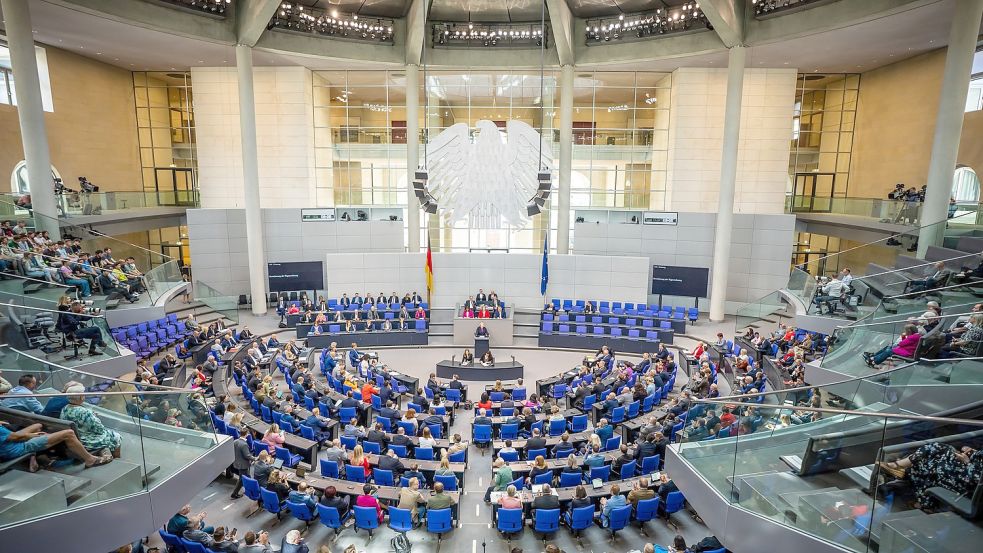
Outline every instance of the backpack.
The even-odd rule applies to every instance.
[[[397,553],[409,553],[412,549],[412,545],[405,534],[400,533],[390,540],[390,547]]]
[[[701,552],[718,550],[723,548],[723,546],[715,536],[707,536],[690,548],[695,552]]]

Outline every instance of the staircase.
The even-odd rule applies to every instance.
[[[453,346],[453,321],[455,312],[455,308],[441,308],[431,307],[430,316],[431,317],[429,331],[429,345],[446,346]]]
[[[521,347],[534,347],[538,346],[540,318],[541,314],[536,310],[523,310],[517,309],[513,311],[514,323],[514,345]]]

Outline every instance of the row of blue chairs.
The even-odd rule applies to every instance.
[[[285,511],[294,518],[303,522],[309,527],[315,520],[319,520],[324,526],[334,531],[337,536],[344,527],[347,520],[353,516],[355,520],[354,528],[356,533],[360,530],[365,530],[371,535],[379,526],[378,516],[375,508],[354,506],[342,516],[338,513],[337,509],[317,504],[314,512],[306,504],[287,501],[281,503],[276,493],[261,487],[255,479],[243,476],[243,491],[245,496],[260,503],[262,509],[277,516],[279,521]],[[451,508],[428,510],[426,514],[427,530],[439,536],[453,529],[454,525]],[[409,510],[390,507],[388,511],[390,519],[390,527],[397,532],[404,533],[413,529],[411,514]],[[165,533],[161,531],[162,539]]]
[[[621,337],[626,336],[630,339],[644,339],[652,341],[659,341],[659,331],[655,330],[646,330],[644,336],[641,334],[641,330],[633,328],[629,329],[622,327],[606,327],[597,325],[593,326],[592,331],[589,333],[586,325],[578,325],[572,326],[568,324],[562,324],[556,325],[552,322],[543,322],[541,325],[541,333],[546,334],[560,333],[561,334],[572,334],[584,336],[588,335]],[[661,330],[671,330],[671,324],[667,321],[663,321],[660,325]]]
[[[401,303],[395,303],[377,302],[373,304],[365,302],[357,303],[352,302],[349,306],[345,307],[338,299],[331,299],[327,300],[327,308],[332,311],[338,311],[340,309],[344,311],[352,311],[356,310],[367,311],[373,306],[378,310],[386,310],[399,311],[401,307]],[[412,302],[407,304],[407,311],[415,310],[419,306],[425,310],[429,310],[429,306],[428,302],[421,302],[418,304]],[[301,301],[297,300],[291,300],[286,303],[286,307],[295,306],[302,309],[303,305]]]
[[[136,354],[139,359],[147,358],[165,348],[182,342],[190,333],[174,314],[170,314],[163,318],[126,326],[111,329],[112,335],[116,342],[125,346]]]
[[[320,459],[319,464],[319,469],[323,477],[341,479],[358,483],[367,483],[370,479],[366,477],[362,466],[346,464],[343,471],[336,461]],[[392,471],[376,468],[372,468],[371,481],[380,486],[393,486],[397,485]],[[446,492],[458,491],[458,481],[454,475],[440,475],[434,474],[432,482],[422,482],[422,486],[429,487],[438,482],[442,483]],[[398,482],[401,487],[408,485],[408,480],[404,477]]]
[[[635,521],[646,536],[643,524],[658,517],[661,511],[667,522],[671,524],[669,516],[685,507],[685,498],[681,492],[669,492],[663,507],[660,497],[639,501],[636,509],[629,505],[612,510],[606,529],[613,540],[617,532],[628,526],[631,521]],[[496,529],[509,540],[515,535],[524,531],[524,509],[498,509]],[[581,537],[581,532],[595,524],[595,506],[589,505],[567,511],[562,517],[566,526],[574,532],[579,541]],[[541,535],[544,540],[553,536],[559,529],[561,516],[560,509],[538,509],[536,513],[533,530]],[[724,549],[707,553],[724,553]]]
[[[420,332],[426,332],[428,328],[428,324],[426,319],[414,319],[408,322],[408,328]],[[342,325],[337,323],[331,323],[326,325],[321,325],[325,333],[342,333]],[[354,331],[366,331],[369,323],[366,321],[353,322]],[[371,321],[373,331],[382,331],[382,321]],[[392,317],[384,317],[387,319],[392,319]],[[312,331],[308,333],[314,334]],[[391,313],[386,314],[391,316]]]
[[[671,306],[665,305],[624,302],[595,301],[589,300],[597,313],[604,314],[655,316],[666,318],[671,314],[674,318],[678,314],[688,317],[690,321],[697,321],[699,310],[695,307]],[[553,309],[576,313],[582,313],[585,309],[587,300],[551,299]]]
[[[638,319],[630,317],[624,318],[624,323],[621,322],[623,317],[595,315],[574,315],[572,319],[570,315],[563,314],[559,315],[554,315],[550,313],[542,313],[541,320],[546,322],[571,323],[581,324],[584,323],[591,323],[592,325],[605,324],[609,326],[638,327],[643,328],[672,328],[670,319],[684,320],[683,316],[677,317],[668,316],[666,317],[659,317],[660,321],[655,318],[644,318]]]

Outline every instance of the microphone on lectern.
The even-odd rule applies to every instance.
[[[456,356],[452,355],[451,362],[452,365],[456,364],[455,363],[455,357]]]
[[[515,356],[513,355],[511,355],[511,358],[514,365],[516,362]]]

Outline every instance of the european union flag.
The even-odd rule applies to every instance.
[[[541,281],[541,294],[545,296],[547,290],[549,277],[548,257],[549,249],[548,243],[549,231],[547,230],[544,242]]]

